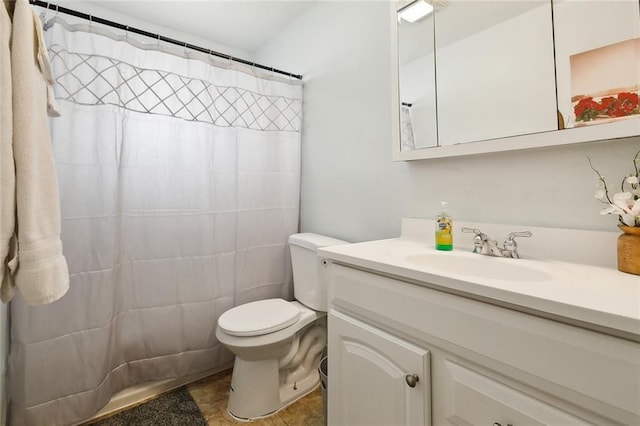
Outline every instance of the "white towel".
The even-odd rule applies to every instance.
[[[28,304],[42,304],[55,301],[66,293],[69,285],[69,279],[66,261],[62,254],[62,246],[60,238],[60,217],[57,179],[48,126],[47,111],[51,106],[48,101],[48,86],[53,82],[40,22],[36,13],[26,0],[16,0],[13,18],[11,53],[13,126],[13,151],[16,179],[17,257],[8,262],[14,276],[14,284]],[[13,295],[13,288],[2,288],[2,300],[7,302]]]
[[[10,46],[12,26],[10,15],[13,11],[13,2],[3,1],[0,5],[0,132],[0,284],[0,290],[12,288],[11,275],[7,269],[7,262],[15,256],[16,243],[15,238],[15,170],[13,157],[12,104],[12,92]]]

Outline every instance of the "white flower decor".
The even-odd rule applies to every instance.
[[[607,205],[600,213],[601,215],[612,214],[617,214],[621,224],[631,227],[640,227],[640,161],[640,151],[638,151],[634,157],[633,162],[634,172],[624,177],[621,183],[620,191],[610,196],[605,177],[597,170],[593,166],[589,157],[589,166],[598,175],[598,187],[594,196],[597,199]]]

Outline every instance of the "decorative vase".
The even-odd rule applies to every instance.
[[[640,227],[632,227],[621,225],[617,226],[624,232],[618,237],[617,244],[617,248],[618,270],[628,273],[640,275]]]

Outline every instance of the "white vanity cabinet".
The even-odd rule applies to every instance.
[[[325,265],[329,287],[329,340],[328,419],[330,425],[485,425],[520,426],[525,425],[640,424],[640,344],[636,341],[594,331],[568,321],[506,307],[496,300],[455,290],[349,263],[341,255],[332,259],[329,250],[320,255],[330,260]],[[406,376],[418,375],[415,387],[410,387]]]

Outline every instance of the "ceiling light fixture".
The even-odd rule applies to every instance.
[[[403,20],[411,23],[419,20],[430,14],[433,10],[433,6],[424,0],[416,0],[399,10],[398,13],[399,18]]]

